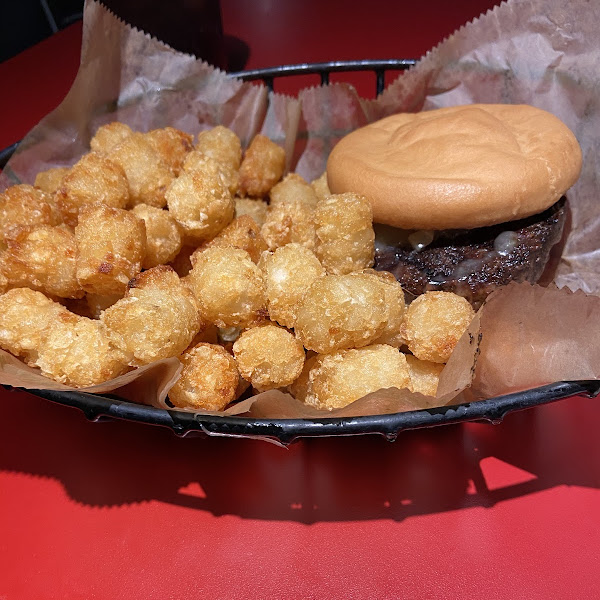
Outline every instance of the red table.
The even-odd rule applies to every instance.
[[[18,391],[0,393],[0,599],[229,598],[594,598],[600,594],[600,403],[580,397],[509,416],[501,425],[471,424],[403,433],[393,445],[378,437],[304,440],[285,450],[257,440],[178,438],[167,430],[126,422],[89,423],[79,412]],[[384,10],[384,1],[368,3],[370,12],[350,12],[347,3],[280,3],[221,0],[225,33],[244,39],[251,49],[247,68],[304,61],[416,56],[492,3],[474,0],[458,9],[449,2]],[[76,71],[81,29],[78,24],[1,65],[0,149],[21,137],[64,96]]]

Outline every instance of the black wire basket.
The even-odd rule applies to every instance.
[[[506,414],[576,396],[594,397],[600,393],[600,380],[558,382],[540,387],[472,403],[383,415],[355,417],[300,419],[260,419],[232,416],[211,416],[175,410],[167,410],[125,401],[114,396],[105,396],[74,391],[28,390],[32,394],[60,404],[80,409],[89,420],[98,421],[115,418],[167,427],[180,436],[193,435],[257,437],[287,444],[304,437],[313,437],[379,434],[392,441],[404,430],[432,427],[470,421],[501,422]],[[410,59],[388,59],[381,60],[339,61],[290,65],[232,73],[228,75],[245,81],[262,80],[269,89],[273,91],[275,78],[298,75],[319,75],[322,84],[328,84],[330,73],[370,71],[375,75],[375,91],[377,95],[383,91],[386,70],[404,71],[416,62]],[[4,167],[18,146],[18,142],[0,152],[0,168]]]

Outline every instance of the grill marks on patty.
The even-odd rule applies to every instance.
[[[437,232],[432,243],[418,251],[409,246],[399,246],[377,251],[375,257],[375,269],[392,272],[405,291],[415,296],[432,290],[453,292],[464,296],[476,309],[496,287],[514,281],[535,283],[540,279],[553,247],[560,241],[567,214],[565,197],[542,213],[520,220],[487,227],[468,230],[449,230]]]

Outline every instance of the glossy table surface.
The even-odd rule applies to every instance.
[[[19,391],[0,391],[0,598],[341,598],[594,598],[600,594],[600,402],[580,397],[510,415],[500,425],[469,424],[402,433],[394,444],[374,436],[304,440],[284,449],[261,441],[217,438],[180,438],[161,428],[121,421],[89,423],[80,412]],[[416,57],[493,3],[430,3],[392,9],[374,0],[362,13],[349,11],[342,3],[221,1],[224,32],[243,40],[250,49],[246,68],[335,59]],[[19,139],[63,98],[77,70],[81,25],[75,25],[0,66],[0,149]]]

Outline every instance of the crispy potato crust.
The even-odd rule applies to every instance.
[[[98,384],[118,376],[127,369],[127,359],[125,354],[115,345],[107,334],[104,323],[76,315],[65,310],[56,317],[50,326],[45,328],[42,333],[37,359],[34,364],[40,368],[43,374],[59,382],[75,387],[84,387]]]
[[[337,195],[331,195],[320,201],[315,210],[314,216],[316,240],[315,253],[329,274],[344,274],[370,267],[374,264],[374,232],[372,224],[372,211],[370,203],[366,197],[357,194],[348,193]]]
[[[157,360],[181,354],[204,325],[196,299],[191,291],[179,278],[173,269],[164,265],[145,271],[130,282],[126,295],[104,311],[101,316],[101,320],[107,327],[116,344],[125,352],[131,356],[129,363],[133,366],[141,366]]]
[[[198,254],[194,265],[187,278],[190,286],[199,301],[204,318],[220,327],[248,327],[265,319],[267,314],[266,305],[266,292],[263,274],[259,268],[253,263],[249,254],[242,249],[213,247]]]
[[[343,350],[327,355],[319,356],[309,374],[305,403],[321,409],[330,410],[343,407],[372,392],[393,387],[400,389],[408,387],[410,383],[409,370],[405,356],[396,349],[390,346],[377,344],[358,349]]]
[[[124,171],[120,166],[99,153],[92,152],[83,156],[69,171],[64,177],[55,197],[65,222],[73,228],[77,225],[79,212],[83,206],[95,203],[100,203],[117,208],[125,208],[129,201],[129,184]]]
[[[301,373],[305,357],[304,349],[301,343],[287,330],[277,326],[269,324],[244,331],[233,345],[233,351],[238,368],[243,378],[250,382],[255,389],[262,391],[283,387],[291,384]]]
[[[267,195],[271,189],[282,177],[285,167],[285,150],[261,134],[254,137],[246,152],[241,164],[239,173],[240,181],[239,186],[241,195],[261,198]]]
[[[404,327],[408,348],[417,358],[438,363],[445,363],[462,335],[467,328],[474,316],[474,310],[465,298],[449,292],[427,292],[414,300],[408,307]]]
[[[276,250],[272,253],[266,253],[259,264],[265,275],[266,289],[269,314],[271,319],[286,327],[294,328],[298,307],[307,289],[316,279],[325,275],[325,271],[312,251],[299,244],[291,243]]]
[[[87,292],[102,295],[114,295],[123,294],[130,279],[139,273],[146,253],[146,231],[144,221],[132,212],[99,204],[85,206],[81,209],[78,224],[74,231],[78,249],[77,264],[77,278],[82,288]]]
[[[369,275],[356,273],[347,275],[330,275],[316,279],[308,289],[298,307],[295,328],[296,333],[306,348],[321,353],[329,353],[337,350],[368,345],[382,333],[385,327],[387,313],[384,293],[379,282]]]
[[[235,207],[232,196],[223,179],[221,168],[217,162],[209,158],[202,158],[202,166],[191,172],[184,172],[172,182],[166,193],[167,202],[169,211],[182,227],[187,238],[199,242],[211,239],[232,221]]]
[[[7,242],[7,249],[0,257],[0,268],[7,280],[10,287],[28,287],[55,296],[65,298],[83,298],[83,291],[76,277],[76,264],[77,249],[75,237],[65,226],[55,227],[45,225],[36,227],[21,229],[15,237]]]
[[[61,213],[52,197],[41,190],[26,184],[20,184],[7,188],[0,196],[0,246],[5,245],[7,239],[11,238],[25,227],[34,227],[43,225],[56,226],[63,222]]]
[[[237,397],[240,379],[234,358],[224,349],[220,346],[206,343],[200,343],[182,355],[180,359],[183,364],[181,376],[169,392],[169,398],[174,406],[182,408],[193,408],[202,410],[221,411]]]

